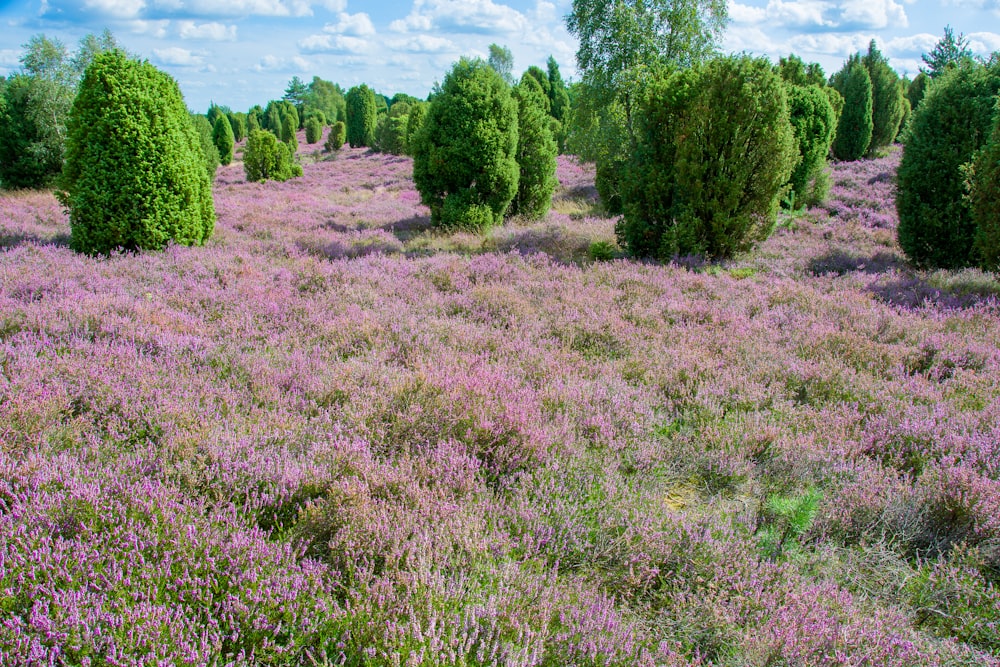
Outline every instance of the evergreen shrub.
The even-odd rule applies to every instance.
[[[519,168],[518,190],[509,210],[511,215],[518,215],[531,219],[541,219],[547,214],[551,206],[552,194],[556,186],[557,146],[551,131],[550,122],[557,122],[549,116],[546,107],[549,99],[532,74],[526,73],[512,93],[518,105],[518,140],[516,158]]]
[[[307,144],[317,144],[321,138],[323,130],[323,124],[318,117],[312,116],[306,121],[305,130],[305,136]]]
[[[845,99],[832,147],[832,154],[837,160],[851,161],[859,159],[865,155],[871,142],[873,129],[872,81],[868,71],[858,56],[852,56],[841,71],[834,75],[832,85]]]
[[[213,142],[217,148],[220,162],[223,166],[228,165],[232,162],[235,143],[235,138],[227,115],[222,114],[217,116],[213,130]]]
[[[89,254],[107,253],[119,247],[128,250],[164,248],[168,242],[189,245],[202,244],[214,231],[215,213],[205,156],[179,88],[174,79],[147,62],[135,61],[118,49],[98,54],[86,69],[68,120],[65,161],[58,196],[70,214],[71,248]]]
[[[302,175],[301,165],[295,163],[288,144],[280,141],[274,134],[265,130],[255,130],[250,133],[244,153],[244,167],[247,180],[253,182],[259,182],[268,180],[283,181]]]
[[[346,140],[346,127],[344,121],[338,121],[332,125],[326,141],[324,145],[324,149],[329,152],[338,151],[342,148]]]

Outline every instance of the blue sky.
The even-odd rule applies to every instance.
[[[572,0],[409,0],[405,2],[346,0],[147,0],[0,0],[0,75],[16,71],[22,46],[34,33],[57,37],[72,48],[83,35],[108,27],[128,50],[171,73],[179,82],[190,108],[204,112],[211,100],[240,110],[281,96],[290,78],[297,75],[308,82],[314,74],[347,87],[364,82],[389,95],[402,91],[422,98],[460,55],[485,56],[490,42],[510,47],[518,73],[554,54],[566,79],[574,77],[576,44],[563,25]],[[917,73],[921,54],[930,50],[947,24],[970,38],[973,49],[983,55],[1000,49],[1000,0],[729,0],[731,22],[723,44],[724,51],[764,54],[774,59],[792,52],[823,65],[828,74],[838,69],[848,55],[864,48],[874,38],[899,72]]]

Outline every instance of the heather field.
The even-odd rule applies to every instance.
[[[924,273],[908,269],[896,244],[893,181],[899,155],[832,167],[833,191],[826,207],[783,216],[772,239],[734,263],[654,265],[614,258],[614,222],[598,213],[592,170],[560,156],[555,209],[543,223],[512,223],[485,236],[436,232],[412,184],[410,159],[347,149],[329,159],[300,138],[305,176],[285,183],[247,184],[239,161],[218,171],[215,190],[218,226],[207,246],[92,259],[68,250],[68,221],[50,193],[0,194],[0,661],[4,665],[250,665],[829,666],[1000,665],[1000,282],[977,271]]]

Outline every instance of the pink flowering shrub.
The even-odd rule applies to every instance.
[[[0,209],[0,665],[591,665],[996,665],[1000,409],[1000,313],[991,273],[913,272],[896,258],[891,176],[898,156],[832,166],[833,193],[825,208],[782,218],[775,234],[751,254],[717,265],[591,261],[589,245],[614,240],[614,220],[596,216],[592,168],[561,156],[552,213],[545,220],[476,234],[434,231],[412,185],[409,159],[346,148],[335,155],[316,153],[300,143],[304,177],[283,183],[247,184],[239,160],[219,170],[215,188],[218,229],[206,246],[89,259],[69,251],[67,219],[48,193],[5,193]],[[803,497],[816,505],[792,517]]]

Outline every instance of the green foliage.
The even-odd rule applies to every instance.
[[[854,55],[846,62],[843,69],[833,76],[832,85],[844,97],[844,106],[839,118],[838,126],[832,148],[832,154],[839,160],[856,160],[864,156],[872,139],[873,124],[872,81],[867,69],[861,61],[860,56]]]
[[[208,110],[206,116],[211,126],[214,128],[215,124],[219,117],[226,115],[227,111],[222,107],[217,105],[213,102],[211,102]]]
[[[970,173],[970,189],[969,200],[973,221],[976,226],[975,248],[982,267],[992,271],[1000,270],[1000,97],[994,111],[992,135],[985,148],[979,152]]]
[[[265,129],[265,117],[263,109],[258,105],[254,105],[247,113],[247,137],[251,131],[257,129]]]
[[[423,126],[425,120],[428,107],[428,103],[418,101],[411,105],[407,123],[406,134],[406,154],[412,155],[418,133]]]
[[[304,97],[304,105],[306,109],[314,109],[323,113],[327,123],[331,125],[337,121],[346,121],[346,103],[343,92],[338,85],[314,76]]]
[[[798,496],[771,495],[763,506],[757,533],[758,542],[763,553],[768,557],[776,560],[782,555],[789,540],[795,540],[808,531],[815,519],[823,494],[817,489],[813,488]]]
[[[308,93],[308,88],[304,82],[297,76],[293,76],[286,88],[282,99],[290,103],[299,111],[303,110],[305,105]]]
[[[957,268],[975,265],[974,243],[976,228],[966,196],[964,167],[987,141],[992,128],[995,97],[1000,87],[1000,64],[985,66],[966,60],[937,78],[913,116],[898,173],[896,204],[899,217],[897,232],[900,245],[910,260],[919,267]]]
[[[265,130],[255,130],[250,133],[244,153],[244,168],[247,180],[253,182],[260,182],[268,180],[283,181],[303,175],[301,166],[294,161],[293,155],[287,143],[279,141],[275,135]]]
[[[329,152],[339,151],[342,147],[346,140],[346,127],[343,121],[338,121],[332,125],[326,141],[324,145],[324,149]]]
[[[229,165],[232,161],[235,142],[234,134],[226,114],[220,114],[216,120],[213,129],[213,142],[218,151],[219,158],[222,165]]]
[[[525,76],[533,79],[538,85],[538,89],[541,93],[543,97],[542,105],[546,114],[551,114],[551,85],[547,73],[537,66],[531,66],[523,74],[519,85],[525,85]]]
[[[869,44],[868,53],[861,58],[870,76],[872,91],[872,133],[867,152],[868,156],[873,156],[893,142],[898,133],[905,111],[905,97],[901,88],[898,75],[889,65],[888,61],[877,48],[874,39]]]
[[[63,162],[66,119],[72,104],[72,89],[50,79],[17,73],[7,81],[4,90],[4,109],[0,118],[0,183],[6,188],[37,188],[49,186],[61,171]]]
[[[588,247],[588,257],[593,261],[597,262],[612,261],[617,255],[614,244],[608,241],[593,241]]]
[[[552,194],[556,185],[557,147],[549,127],[550,118],[545,107],[549,100],[533,76],[526,72],[520,84],[512,93],[518,105],[518,138],[516,158],[519,168],[518,190],[510,208],[510,215],[518,215],[531,219],[541,219],[547,214],[551,206]]]
[[[377,110],[376,97],[373,91],[363,84],[349,89],[346,98],[346,118],[347,140],[352,148],[365,147],[374,147],[376,138],[375,133],[377,122]]]
[[[305,126],[305,136],[307,144],[314,144],[318,143],[322,135],[324,125],[319,117],[313,116],[307,119]]]
[[[69,211],[72,249],[90,254],[107,253],[119,247],[131,250],[163,248],[168,242],[190,245],[203,243],[214,231],[215,213],[204,155],[176,81],[147,62],[137,62],[117,50],[96,55],[87,69],[69,117],[66,157],[58,198]]]
[[[414,179],[423,201],[431,210],[433,225],[483,229],[502,222],[503,216],[517,192],[519,169],[515,158],[518,140],[517,107],[508,86],[494,69],[481,60],[470,60],[462,58],[446,76],[428,111],[424,124],[414,143]]]
[[[500,75],[501,79],[509,85],[513,85],[515,80],[513,72],[514,64],[513,56],[509,48],[494,43],[489,45],[488,65],[496,71]]]
[[[648,88],[637,114],[638,143],[622,179],[625,215],[616,228],[619,244],[632,254],[667,259],[679,255],[698,254],[714,258],[726,257],[747,249],[770,234],[775,223],[780,197],[796,163],[795,139],[789,117],[785,87],[766,60],[743,57],[725,57],[659,78]]]
[[[381,152],[397,155],[406,154],[406,141],[410,107],[408,103],[400,101],[392,105],[388,113],[379,123],[377,149]]]
[[[922,59],[927,67],[924,71],[932,79],[936,78],[965,61],[972,60],[973,52],[968,48],[969,40],[961,33],[956,37],[953,30],[950,26],[945,26],[943,37],[936,43],[930,54],[922,54]]]
[[[807,206],[814,206],[823,202],[829,189],[829,179],[825,176],[826,161],[836,128],[836,116],[828,97],[820,86],[815,85],[803,86],[787,85],[788,93],[789,115],[795,138],[799,159],[790,179],[789,201],[795,201]]]
[[[800,57],[793,54],[786,57],[780,57],[777,72],[786,83],[802,87],[815,85],[821,88],[826,85],[826,79],[822,67],[817,63],[806,64]]]
[[[282,115],[281,138],[284,143],[289,147],[290,155],[294,156],[298,149],[297,128],[298,128],[297,115],[292,113],[286,113]]]
[[[221,162],[218,149],[215,144],[213,136],[213,128],[205,115],[192,113],[190,116],[195,131],[198,136],[203,158],[204,165],[210,181],[214,180],[215,173]]]
[[[926,94],[931,79],[925,72],[920,72],[907,87],[906,92],[906,96],[910,103],[911,113],[915,112]]]
[[[550,99],[550,112],[553,118],[564,124],[567,118],[570,108],[570,100],[567,88],[562,78],[558,64],[554,57],[549,56],[547,63],[547,75],[549,82],[548,92]]]
[[[234,138],[234,141],[239,142],[246,138],[248,130],[247,127],[247,115],[241,112],[230,112],[228,117]]]

